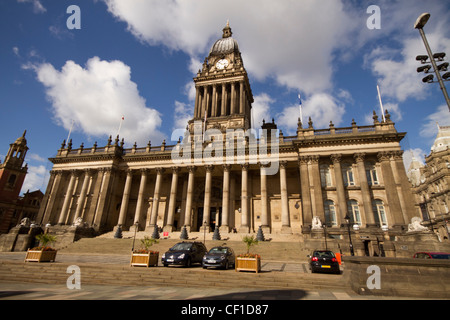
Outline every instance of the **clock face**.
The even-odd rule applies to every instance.
[[[216,64],[216,68],[219,70],[222,70],[226,68],[229,64],[228,60],[224,59],[219,60]]]

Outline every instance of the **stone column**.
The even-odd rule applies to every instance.
[[[62,174],[62,170],[52,170],[46,193],[42,202],[42,204],[39,210],[37,221],[42,224],[51,223],[52,213],[59,188],[61,180]]]
[[[213,85],[212,94],[212,102],[211,113],[211,117],[215,117],[217,112],[217,85],[215,84]]]
[[[135,214],[134,220],[134,224],[132,228],[134,229],[139,222],[141,218],[142,214],[142,209],[144,201],[145,201],[144,196],[145,189],[147,182],[148,169],[141,169],[141,178],[138,196]],[[138,225],[138,229],[137,232],[139,230],[139,226]]]
[[[99,198],[97,207],[94,214],[93,221],[95,229],[97,230],[101,229],[106,222],[107,216],[108,218],[107,212],[107,208],[110,201],[112,185],[116,175],[112,168],[102,168],[98,171],[103,173],[99,175],[99,179],[102,179],[101,184]]]
[[[221,116],[227,115],[226,114],[226,104],[227,100],[226,89],[226,85],[224,82],[222,85],[222,95],[221,112]]]
[[[194,184],[194,176],[196,168],[192,166],[188,168],[189,172],[188,178],[187,195],[186,201],[185,218],[184,225],[185,225],[188,232],[192,231],[191,230],[191,215],[193,198]]]
[[[415,215],[415,202],[413,193],[411,191],[411,185],[407,178],[405,167],[403,161],[403,151],[397,151],[393,153],[395,170],[394,171],[394,177],[400,186],[400,191],[403,197],[403,211],[404,223],[408,224]]]
[[[260,178],[261,200],[261,226],[264,233],[270,233],[270,228],[268,214],[268,206],[267,185],[267,177],[266,170],[265,166],[261,164],[260,167]]]
[[[126,214],[127,214],[129,198],[131,189],[133,172],[131,169],[127,170],[127,175],[123,194],[121,207],[120,210],[118,222],[118,227],[119,225],[123,228],[126,221]]]
[[[391,218],[387,221],[388,225],[395,226],[404,225],[402,210],[399,199],[395,181],[390,162],[391,152],[379,152],[377,156],[381,166],[381,169],[385,186],[386,196],[388,203],[390,211],[386,210],[386,204],[385,206],[386,216]]]
[[[213,167],[212,165],[208,165],[204,168],[206,169],[205,187],[204,204],[203,215],[201,231],[203,231],[204,225],[205,220],[206,222],[206,231],[210,233],[210,207],[211,193],[212,173]]]
[[[281,195],[282,227],[281,232],[289,234],[292,233],[291,226],[290,227],[289,206],[288,199],[287,184],[286,169],[287,165],[287,161],[280,161],[280,191]]]
[[[242,177],[241,188],[241,226],[239,230],[240,233],[249,233],[250,228],[249,225],[249,214],[248,209],[249,205],[248,200],[248,169],[249,165],[247,164],[242,164],[241,166],[242,170],[242,174],[241,179]]]
[[[168,214],[167,223],[165,227],[164,225],[164,231],[167,231],[172,232],[173,230],[174,217],[175,213],[176,205],[177,187],[178,183],[178,175],[179,169],[178,167],[174,167],[173,169],[172,167],[172,180],[170,193],[170,197],[168,210]]]
[[[162,180],[162,175],[164,171],[164,169],[160,168],[156,168],[156,173],[157,171],[155,186],[153,200],[151,215],[150,224],[149,223],[150,231],[154,229],[155,225],[157,225],[157,221],[159,206],[159,197]]]
[[[203,86],[203,91],[201,107],[200,119],[204,119],[204,113],[207,107],[207,86]]]
[[[231,101],[230,114],[232,115],[236,113],[236,108],[235,110],[236,104],[236,93],[235,82],[232,82],[231,85]]]
[[[200,104],[200,88],[198,87],[196,87],[196,94],[195,103],[194,118],[199,118],[199,114]]]
[[[345,189],[344,182],[342,174],[342,169],[341,162],[342,154],[332,154],[331,157],[334,166],[334,170],[336,181],[336,189],[338,198],[337,211],[337,224],[340,225],[344,221],[344,217],[346,216],[348,211],[346,195],[345,194]]]
[[[300,156],[299,159],[300,174],[302,205],[303,227],[311,226],[312,222],[312,209],[311,202],[310,185],[308,169],[308,165],[309,157],[305,156]]]
[[[317,216],[320,217],[321,221],[325,221],[324,209],[324,205],[322,191],[321,179],[320,175],[319,160],[319,156],[310,156],[311,168],[312,177],[313,181],[312,184],[314,192],[313,196],[314,198],[314,203],[313,208],[315,208],[315,212],[313,209],[313,216]]]
[[[73,222],[74,224],[79,217],[83,217],[83,213],[82,211],[84,208],[84,206],[87,194],[87,190],[89,183],[90,177],[90,171],[89,169],[85,170],[85,174],[80,194]]]
[[[76,172],[75,170],[71,170],[70,179],[67,191],[65,197],[62,209],[61,208],[61,213],[58,221],[58,225],[64,225],[66,222],[67,216],[69,211],[69,207],[72,199],[74,186],[76,178]]]
[[[244,81],[242,81],[238,84],[240,84],[240,100],[239,107],[240,105],[239,112],[240,114],[244,114],[245,103],[244,94]]]
[[[369,187],[367,179],[365,167],[364,163],[365,153],[358,153],[353,155],[355,159],[357,164],[357,169],[360,182],[360,186],[362,195],[364,212],[365,212],[365,216],[366,224],[370,226],[375,226],[374,214],[372,208],[372,201]]]
[[[229,233],[229,209],[230,189],[229,191],[230,185],[230,174],[231,166],[229,165],[223,165],[224,174],[223,181],[223,186],[222,207],[222,220],[220,228],[221,233],[222,232]]]

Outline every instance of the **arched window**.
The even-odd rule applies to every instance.
[[[380,200],[377,199],[373,201],[373,210],[375,222],[379,225],[387,225],[387,222],[385,210],[383,202]]]
[[[328,187],[332,186],[330,169],[329,165],[321,165],[320,168],[321,183],[322,187]]]
[[[367,179],[369,185],[379,185],[379,181],[378,178],[375,164],[371,163],[367,163],[366,167],[366,171]]]
[[[9,177],[8,181],[8,185],[11,187],[14,187],[17,177],[15,174],[11,174]]]
[[[348,209],[348,214],[351,220],[351,223],[361,225],[361,219],[359,207],[358,202],[355,200],[349,200],[347,205]]]
[[[328,226],[337,226],[336,211],[334,202],[330,200],[326,200],[324,203],[325,219],[325,224]]]
[[[351,164],[345,164],[345,162],[342,166],[342,171],[344,183],[345,186],[351,186],[355,185],[353,172],[353,168]]]

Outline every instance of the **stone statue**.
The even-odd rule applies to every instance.
[[[411,223],[408,226],[408,232],[421,231],[428,231],[428,228],[424,226],[421,224],[422,220],[422,219],[418,217],[414,217],[411,219]]]
[[[314,216],[312,220],[312,230],[322,229],[322,223],[319,217],[318,216]]]
[[[76,219],[73,225],[77,227],[86,227],[86,224],[81,217],[80,217]]]
[[[20,226],[29,227],[31,226],[31,222],[29,218],[27,217],[26,217],[22,219],[20,225]]]

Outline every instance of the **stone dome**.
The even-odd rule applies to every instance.
[[[16,145],[26,146],[27,145],[27,141],[25,137],[26,133],[26,130],[25,130],[22,136],[17,139],[16,140],[14,143]]]
[[[231,29],[228,22],[226,26],[223,30],[223,34],[222,38],[216,41],[212,47],[210,51],[210,56],[214,56],[228,54],[234,52],[238,53],[239,52],[239,48],[238,43],[235,39],[232,38],[232,34]]]

